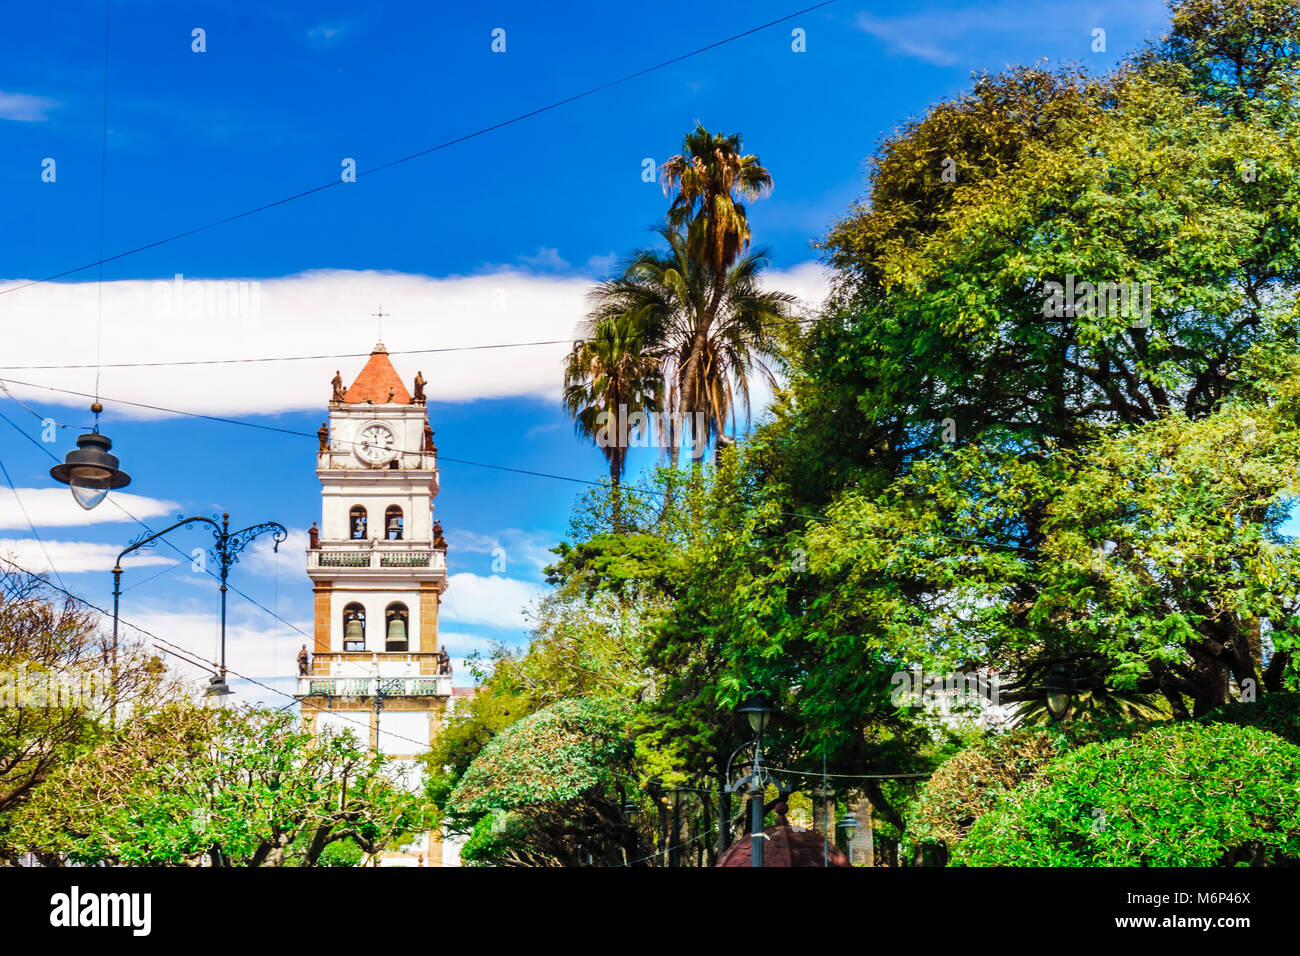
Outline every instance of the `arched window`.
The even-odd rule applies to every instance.
[[[366,615],[364,607],[360,604],[354,602],[345,606],[343,613],[344,635],[344,651],[365,651],[365,623]]]
[[[407,651],[409,646],[408,638],[409,618],[407,607],[399,602],[394,602],[387,607],[385,612],[386,628],[385,651]]]
[[[357,540],[366,538],[367,516],[366,510],[363,506],[357,505],[350,510],[349,531],[351,539]]]
[[[385,528],[386,538],[390,540],[401,540],[403,536],[403,516],[402,509],[398,506],[394,505],[387,508],[385,514]]]

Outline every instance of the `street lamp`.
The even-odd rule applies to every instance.
[[[218,706],[224,706],[224,698],[230,695],[232,692],[225,678],[224,669],[223,664],[222,672],[213,675],[205,692],[206,697],[219,698],[217,702]]]
[[[110,453],[112,443],[108,437],[100,433],[96,422],[95,430],[77,437],[77,448],[66,455],[64,463],[51,468],[50,473],[55,480],[70,486],[74,499],[82,509],[91,510],[103,501],[109,490],[125,487],[130,483],[130,476],[119,468],[119,459]],[[97,401],[90,407],[96,416],[103,410]]]
[[[1070,710],[1074,697],[1077,692],[1077,686],[1065,665],[1056,665],[1042,685],[1036,688],[1044,693],[1045,704],[1050,718],[1055,721],[1063,720]]]
[[[859,824],[855,814],[849,811],[837,826],[844,832],[848,850],[848,856],[851,864],[852,860],[853,839]]]
[[[752,694],[737,708],[737,712],[745,714],[754,733],[754,755],[750,773],[729,786],[732,793],[747,792],[750,800],[751,830],[751,867],[761,867],[763,863],[763,840],[764,798],[768,784],[776,783],[782,792],[786,789],[766,770],[761,751],[761,738],[777,709],[770,698],[761,692]],[[729,779],[731,763],[745,744],[732,753],[725,771]]]
[[[205,695],[222,700],[232,694],[226,679],[226,627],[227,581],[229,570],[238,560],[238,556],[251,541],[268,531],[273,533],[274,551],[278,553],[278,545],[288,538],[287,528],[277,522],[266,522],[234,532],[229,532],[229,514],[223,512],[221,525],[211,518],[200,516],[183,518],[166,528],[133,541],[118,554],[113,570],[114,584],[113,638],[112,659],[115,673],[118,641],[119,607],[121,590],[120,583],[123,570],[121,563],[123,557],[134,551],[155,546],[157,541],[170,532],[181,527],[189,527],[196,523],[212,525],[215,542],[210,552],[219,563],[220,571],[221,617],[221,651],[220,670],[212,677]],[[81,436],[80,440],[90,436]]]

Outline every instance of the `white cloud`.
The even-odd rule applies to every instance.
[[[557,248],[545,247],[539,247],[537,253],[531,256],[518,256],[520,261],[532,269],[545,270],[563,270],[569,268],[569,263],[559,255]]]
[[[485,656],[489,655],[496,644],[493,639],[481,636],[461,632],[445,631],[440,628],[438,636],[439,644],[447,649],[448,653],[463,660],[476,651]]]
[[[40,122],[48,119],[49,111],[60,105],[57,101],[45,97],[26,94],[0,92],[0,120],[10,120],[24,122]]]
[[[619,260],[618,254],[613,252],[602,255],[594,255],[589,257],[584,267],[585,272],[603,278],[612,273]]]
[[[308,38],[319,43],[326,43],[343,34],[345,28],[341,25],[322,24],[311,28],[307,32]]]
[[[64,487],[44,488],[18,488],[16,497],[9,487],[0,488],[0,529],[28,529],[28,517],[37,527],[64,527],[134,520],[124,512],[141,519],[176,514],[180,506],[175,502],[113,491],[107,501],[89,512],[77,505],[70,492]],[[114,507],[112,501],[117,501],[123,508]]]
[[[509,268],[480,275],[440,277],[370,271],[318,271],[237,287],[238,279],[184,279],[176,296],[176,283],[130,280],[103,284],[103,363],[172,362],[361,352],[359,357],[261,363],[102,369],[101,399],[111,415],[152,419],[165,413],[116,403],[117,399],[207,414],[242,415],[322,408],[329,398],[329,382],[337,368],[349,384],[358,374],[377,333],[370,314],[381,301],[387,314],[382,333],[389,351],[543,341],[560,344],[431,354],[392,354],[392,362],[407,382],[422,370],[430,401],[462,402],[485,398],[534,397],[554,403],[560,396],[562,359],[574,328],[586,312],[591,279],[581,276],[536,276]],[[94,283],[45,283],[0,296],[6,326],[5,363],[0,375],[23,400],[83,407],[87,397],[15,385],[13,380],[85,393],[94,392],[95,369],[20,369],[13,366],[94,365],[98,301]],[[823,270],[816,263],[770,273],[769,282],[818,302],[825,293]]]
[[[982,3],[961,8],[948,3],[923,9],[910,8],[906,15],[881,17],[863,11],[857,17],[858,28],[881,41],[895,53],[920,59],[939,67],[961,63],[985,63],[1000,56],[1011,42],[1021,47],[1027,41],[1039,44],[1044,57],[1051,48],[1073,51],[1062,57],[1081,59],[1089,56],[1092,28],[1105,27],[1113,32],[1121,29],[1164,28],[1169,13],[1161,0],[1106,0],[1084,7],[1061,0],[1005,0],[999,3]]]
[[[56,571],[61,574],[101,571],[107,573],[112,570],[116,557],[122,549],[122,545],[71,541],[38,540],[34,538],[0,539],[0,555],[30,572],[40,574]],[[138,552],[123,559],[123,568],[176,564],[174,557],[146,552]]]
[[[136,606],[124,597],[121,614],[123,632],[147,639],[155,636],[165,641],[164,646],[204,663],[207,668],[215,667],[220,658],[220,625],[219,604],[213,596],[177,602],[165,609],[155,604]],[[233,609],[228,617],[226,658],[228,669],[263,682],[297,676],[296,657],[302,644],[312,645],[311,638],[304,637],[287,624],[278,622],[254,608],[245,615]],[[166,654],[167,664],[178,673],[205,680],[211,676],[211,669],[188,664],[180,657]],[[291,621],[292,625],[311,634],[311,621]],[[288,703],[282,698],[278,705]]]
[[[502,576],[481,576],[470,573],[451,574],[440,618],[458,626],[475,624],[508,629],[526,629],[528,625],[526,610],[542,597],[544,590],[541,585]]]
[[[915,37],[933,36],[933,31],[916,29],[918,17],[883,19],[864,12],[859,14],[858,26],[866,33],[881,40],[898,52],[921,59],[934,65],[945,66],[957,61],[956,55],[931,44],[917,41]],[[951,31],[940,31],[951,38]]]
[[[508,528],[493,534],[481,534],[457,529],[447,532],[449,548],[454,552],[463,552],[492,555],[494,559],[503,559],[506,565],[501,570],[507,574],[512,566],[523,563],[539,573],[548,565],[553,564],[557,557],[550,550],[554,543],[549,535],[536,534],[518,529]]]
[[[254,540],[241,557],[241,563],[251,572],[268,577],[277,573],[284,579],[286,575],[305,575],[308,538],[307,531],[291,529],[286,540],[278,544],[278,551],[273,537],[269,532]]]

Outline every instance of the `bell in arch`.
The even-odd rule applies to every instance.
[[[390,518],[387,527],[388,535],[390,539],[400,539],[402,528],[400,519],[395,516]]]
[[[400,618],[395,617],[389,621],[387,635],[387,642],[389,649],[400,650],[405,649],[407,640],[406,622]]]
[[[346,642],[360,642],[364,641],[364,626],[360,619],[352,618],[346,624],[344,638]]]

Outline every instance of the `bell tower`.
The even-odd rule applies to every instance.
[[[423,376],[418,373],[409,392],[380,342],[351,386],[345,389],[340,373],[335,375],[327,420],[320,429],[316,472],[322,487],[321,525],[310,530],[306,569],[314,591],[314,647],[311,656],[299,655],[298,693],[304,719],[313,729],[351,730],[361,741],[406,765],[424,752],[439,729],[451,692],[451,662],[438,641],[438,609],[447,584],[446,543],[431,513],[438,490],[437,452],[427,417]],[[436,834],[427,834],[400,852],[384,854],[384,862],[440,864],[441,847]]]

